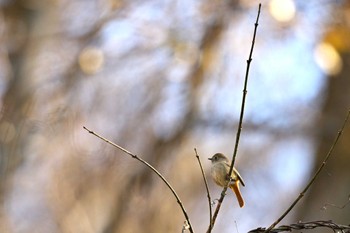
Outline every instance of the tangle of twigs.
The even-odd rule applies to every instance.
[[[350,225],[343,225],[337,224],[331,221],[314,221],[310,222],[300,222],[293,224],[280,226],[269,231],[269,232],[273,233],[284,232],[295,230],[307,230],[322,227],[328,228],[333,230],[333,232],[338,233],[350,233]],[[262,233],[266,231],[266,229],[264,228],[258,228],[247,232],[250,233]]]

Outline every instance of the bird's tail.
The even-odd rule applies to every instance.
[[[235,194],[237,198],[239,205],[242,208],[244,205],[244,200],[241,194],[239,186],[239,181],[235,181],[231,186],[230,184],[230,187]]]

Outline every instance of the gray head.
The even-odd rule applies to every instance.
[[[228,163],[229,163],[229,160],[226,156],[221,153],[218,153],[214,154],[211,158],[207,158],[213,162],[211,163],[214,163],[224,161]]]

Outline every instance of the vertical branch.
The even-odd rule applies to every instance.
[[[204,173],[202,165],[198,154],[196,148],[194,148],[194,149],[201,171],[205,185],[207,193],[208,202],[209,206],[209,227],[208,232],[210,233],[212,228],[212,221],[211,223],[212,215],[212,211],[211,198],[208,186],[206,177]]]
[[[258,25],[259,18],[261,10],[261,2],[259,5],[258,12],[255,24],[252,42],[248,60],[247,61],[247,65],[246,69],[244,85],[242,101],[239,122],[239,126],[237,131],[236,138],[235,146],[230,169],[230,174],[232,174],[232,172],[236,157],[237,153],[240,136],[242,128],[245,106],[247,91],[247,86],[249,73],[250,69],[250,65],[252,61],[252,56],[255,43],[256,34]]]
[[[160,179],[164,182],[171,191],[176,199],[186,219],[188,226],[189,232],[194,233],[194,231],[188,215],[183,204],[182,203],[179,197],[174,189],[161,173],[152,166],[147,162],[141,158],[122,147],[99,135],[93,131],[90,130],[84,126],[82,127],[91,134],[101,139],[111,145],[117,148],[125,153],[129,155],[133,158],[139,161],[145,165],[155,173],[157,174]]]
[[[230,167],[229,174],[232,174],[234,164],[237,153],[240,136],[242,128],[243,119],[245,106],[245,103],[247,91],[247,86],[250,67],[250,66],[252,59],[252,55],[255,42],[256,35],[261,8],[261,2],[259,5],[258,12],[255,24],[252,42],[248,60],[247,61],[247,66],[245,76],[244,86],[243,93],[241,109],[240,115],[239,124],[236,136],[236,140],[233,155],[232,162]],[[216,219],[227,190],[228,186],[228,183],[221,192],[221,196],[219,200],[210,225],[207,231],[208,232],[215,223]]]
[[[326,164],[332,153],[342,133],[349,118],[350,114],[350,110],[349,109],[343,124],[336,137],[330,149],[321,165],[316,172],[312,178],[301,193],[299,195],[296,199],[282,215],[265,231],[266,233],[271,231],[284,217],[288,214],[301,199],[314,182],[323,168]]]

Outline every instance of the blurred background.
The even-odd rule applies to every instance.
[[[0,7],[0,146],[0,231],[5,233],[90,232],[112,233],[121,232],[180,232],[185,219],[172,194],[158,177],[142,164],[83,130],[84,125],[143,158],[159,170],[169,181],[182,199],[196,232],[205,232],[210,221],[206,193],[194,151],[196,147],[208,178],[210,166],[208,158],[218,151],[232,157],[242,96],[243,82],[259,2],[251,0],[93,0],[89,1],[79,0],[0,0]],[[339,1],[262,0],[262,9],[250,73],[243,129],[235,165],[245,180],[246,186],[241,189],[247,205],[241,210],[234,196],[229,190],[213,232],[245,232],[258,227],[266,227],[276,220],[298,195],[327,153],[345,117],[350,101],[350,1]],[[350,191],[350,126],[347,126],[329,162],[309,192],[282,223],[287,224],[298,221],[329,220],[345,225],[350,223],[350,207],[348,203]],[[218,198],[222,189],[208,179],[212,198]]]

